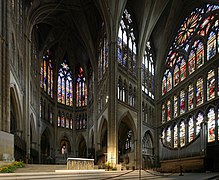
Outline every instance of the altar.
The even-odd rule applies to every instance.
[[[93,170],[94,168],[94,159],[80,158],[67,158],[67,170]]]

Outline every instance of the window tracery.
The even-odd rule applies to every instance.
[[[132,75],[136,77],[136,41],[134,33],[133,22],[132,18],[127,9],[125,9],[121,19],[118,34],[117,43],[118,59],[118,63]]]
[[[43,60],[41,61],[40,78],[40,86],[52,99],[53,97],[53,76],[52,59],[52,54],[50,50],[47,50],[45,55],[43,56]]]
[[[77,75],[76,90],[76,106],[79,107],[87,106],[87,84],[86,79],[84,73],[84,71],[82,67],[79,67]]]
[[[154,99],[154,66],[153,55],[151,45],[151,44],[148,40],[144,54],[144,56],[142,62],[142,91],[146,94],[153,99]]]
[[[219,128],[216,120],[218,115],[214,108],[210,108],[207,112],[208,105],[215,105],[219,96],[219,66],[216,61],[219,53],[219,19],[218,15],[219,11],[219,6],[211,4],[203,4],[203,6],[198,7],[193,10],[180,26],[167,54],[163,76],[161,79],[161,94],[162,98],[160,103],[161,107],[161,127],[162,141],[165,146],[173,148],[177,148],[177,144],[181,147],[191,143],[196,139],[200,137],[202,123],[206,121],[208,129],[208,143],[212,142],[219,138],[218,133],[217,134]],[[171,99],[173,104],[170,109],[168,104]],[[173,111],[172,115],[169,119],[168,111]],[[168,140],[173,140],[173,145],[169,145]],[[171,130],[171,126],[173,132],[171,135]]]
[[[67,60],[64,60],[63,63],[62,63],[58,73],[58,90],[57,94],[58,98],[58,102],[69,106],[73,106],[73,87],[72,82],[73,84],[72,77],[72,73],[68,64],[67,65]]]

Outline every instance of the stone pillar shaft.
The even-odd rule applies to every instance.
[[[142,167],[142,76],[141,71],[142,73],[141,64],[141,59],[140,61],[139,56],[137,56],[138,60],[137,59],[138,64],[137,77],[138,78],[137,85],[137,107],[138,111],[137,116],[137,131],[136,152],[136,165],[135,163],[136,168],[141,169]]]
[[[8,52],[9,54],[8,46],[9,42],[8,37],[7,30],[9,26],[8,25],[7,7],[8,3],[7,1],[3,1],[1,2],[2,6],[2,15],[3,19],[1,20],[2,24],[1,43],[2,47],[1,49],[2,53],[1,51],[2,58],[1,56],[2,63],[1,72],[2,72],[1,76],[2,81],[1,86],[2,84],[2,102],[1,100],[2,108],[2,130],[10,133],[10,76],[9,65],[9,61],[8,56],[9,58]]]
[[[108,85],[109,89],[108,114],[108,138],[107,157],[107,161],[113,163],[118,163],[118,144],[117,140],[118,136],[117,137],[118,132],[117,123],[117,98],[116,94],[117,86],[117,67],[116,52],[116,47],[117,43],[114,41],[109,43],[109,87]]]

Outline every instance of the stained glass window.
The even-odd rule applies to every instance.
[[[51,97],[53,97],[53,76],[52,59],[52,55],[50,51],[48,49],[43,57],[43,60],[41,61],[40,76],[40,87]]]
[[[219,95],[219,66],[218,69],[218,79],[217,77],[218,81],[218,87],[217,91],[218,97]]]
[[[183,81],[186,77],[186,62],[184,58],[182,57],[180,57],[180,62],[181,60],[180,67],[180,81]]]
[[[82,67],[81,66],[78,70],[77,78],[76,87],[76,106],[79,107],[86,106],[87,104],[87,88],[86,79],[84,75],[84,72]]]
[[[167,78],[168,77],[164,76],[162,82],[162,95],[165,95],[167,91]]]
[[[167,121],[171,120],[171,101],[169,99],[167,102]]]
[[[180,114],[186,113],[185,112],[185,92],[183,89],[180,93]]]
[[[188,123],[188,129],[189,141],[190,143],[193,139],[194,141],[195,135],[194,129],[195,130],[193,117],[190,117]]]
[[[165,105],[163,103],[162,108],[162,123],[165,123],[165,114],[166,116],[165,109]]]
[[[212,142],[215,141],[215,112],[214,108],[210,108],[212,109],[209,109],[207,116],[208,118],[208,142]]]
[[[177,124],[175,124],[174,129],[174,148],[177,148],[178,146],[178,128]]]
[[[167,146],[171,147],[172,146],[171,139],[171,128],[170,125],[167,129],[166,134],[166,140]]]
[[[168,128],[171,127],[172,135],[172,146],[177,148],[177,143],[175,141],[178,134],[178,145],[181,147],[187,145],[184,143],[191,143],[195,138],[199,137],[201,129],[201,125],[204,119],[204,114],[202,111],[207,109],[212,103],[214,106],[218,103],[216,101],[219,96],[219,68],[217,62],[216,56],[219,52],[219,21],[218,17],[219,5],[204,4],[199,7],[194,8],[192,12],[186,17],[180,26],[167,53],[165,58],[166,60],[163,71],[163,76],[160,80],[162,84],[161,88],[161,93],[163,97],[158,100],[160,100],[162,115],[162,123],[165,119],[167,121],[172,118],[168,113],[169,107],[169,103],[171,102],[170,114],[172,113],[175,122],[168,122],[168,127],[166,130],[166,124],[164,123],[161,128],[165,129],[166,134],[168,134]],[[218,131],[219,132],[218,122],[219,116],[219,108],[216,113],[215,108],[210,108],[206,114],[208,121],[208,133],[204,133],[208,138],[208,142],[214,142],[216,137],[219,141]],[[168,91],[168,72],[170,75],[169,88],[172,92],[173,98],[170,94],[166,95]],[[181,121],[181,119],[188,119],[188,121]],[[169,102],[170,98],[174,100]],[[212,66],[216,66],[217,70]],[[178,127],[178,133],[177,133],[177,125]]]
[[[188,88],[188,110],[189,110],[193,109],[194,105],[194,91],[193,84],[190,84]]]
[[[207,60],[209,60],[214,56],[216,55],[216,34],[213,32],[211,32],[208,38],[207,45]]]
[[[73,97],[72,74],[69,67],[67,63],[67,60],[64,60],[63,63],[62,63],[58,73],[58,94],[57,92],[58,98],[58,102],[64,104],[68,105],[69,106],[73,106]]]
[[[82,120],[82,116],[83,115],[79,114],[79,129],[82,129],[82,122],[83,118]]]
[[[208,73],[207,80],[207,100],[211,100],[211,99],[215,98],[215,75],[214,70],[210,70]]]
[[[40,101],[40,118],[42,118],[42,108],[43,104],[42,106],[43,101],[41,96]]]
[[[72,114],[70,114],[70,129],[73,129],[73,123]]]
[[[204,46],[202,42],[199,42],[197,48],[197,52],[196,53],[197,59],[196,57],[197,61],[197,66],[196,64],[197,68],[197,69],[201,67],[204,63]]]
[[[66,117],[66,128],[69,128],[69,114],[67,112]]]
[[[197,80],[196,87],[196,106],[198,106],[202,104],[203,104],[203,99],[204,95],[203,88],[203,80],[204,79],[200,78]]]
[[[198,135],[200,131],[201,127],[201,122],[202,124],[204,117],[203,119],[203,114],[201,112],[197,115],[196,122],[196,135]]]
[[[189,56],[188,66],[188,70],[189,74],[192,74],[195,70],[195,54],[194,50],[191,50]]]
[[[153,99],[154,99],[154,65],[152,53],[150,42],[147,42],[147,43],[144,55],[142,62],[142,76],[143,74],[142,81],[142,91],[146,93],[148,95]]]
[[[44,72],[43,73],[43,83],[44,89],[43,87],[44,91],[47,91],[47,61],[45,60],[43,60],[44,64],[43,65]]]
[[[103,77],[105,73],[107,68],[108,68],[108,44],[105,32],[104,31],[104,23],[102,26],[102,30],[101,35],[104,36],[100,38],[98,50],[98,80],[100,81]]]
[[[122,80],[120,75],[118,82],[118,99],[122,101]]]
[[[58,114],[57,123],[58,127],[62,126],[61,125],[61,115],[59,110]]]
[[[166,144],[165,135],[165,131],[166,130],[162,129],[161,134],[161,140],[163,144]]]
[[[136,76],[136,42],[134,33],[133,22],[131,16],[127,10],[128,9],[125,9],[122,16],[122,20],[120,22],[117,41],[118,55],[118,62],[121,66],[129,71],[132,75]]]
[[[176,39],[177,45],[181,46],[185,44],[194,33],[197,28],[197,25],[199,21],[200,17],[199,11],[198,13],[197,10],[195,11],[193,11],[190,16],[186,18],[184,22],[181,26],[178,32],[178,36],[177,34]]]
[[[178,115],[178,98],[175,94],[174,99],[174,117],[175,119]]]
[[[61,121],[61,127],[65,127],[65,116],[64,112],[62,112]]]
[[[50,110],[49,117],[50,124],[53,124],[53,110],[51,106]]]
[[[125,102],[126,102],[126,96],[127,88],[126,81],[124,81],[122,89],[122,101]]]
[[[180,74],[179,67],[177,64],[174,70],[174,86],[178,85],[180,81]]]
[[[167,91],[170,91],[172,88],[172,75],[170,71],[169,71],[167,75]]]
[[[87,125],[87,114],[85,114],[87,113],[83,114],[83,123],[82,121],[83,125],[82,128],[85,129],[86,129]]]
[[[219,133],[219,127],[218,122],[219,124],[219,109],[218,107],[218,112],[217,123],[218,129],[217,127],[218,131],[218,135]],[[218,141],[219,139],[219,134],[218,136]]]
[[[185,125],[184,121],[181,121],[180,126],[180,145],[181,147],[185,145]]]
[[[43,88],[44,86],[44,65],[43,67],[44,63],[44,59],[43,61],[41,61],[40,75],[40,87]]]

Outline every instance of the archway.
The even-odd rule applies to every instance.
[[[26,143],[23,139],[23,132],[21,129],[21,114],[19,110],[20,108],[18,98],[15,87],[11,87],[10,92],[10,133],[13,134],[14,134],[14,156],[15,160],[20,161],[20,160],[25,161],[26,153]]]
[[[99,148],[100,148],[97,152],[97,164],[101,165],[101,166],[105,164],[107,157],[107,133],[108,135],[107,126],[107,120],[104,118],[102,118],[100,128],[99,141],[100,145]]]
[[[145,169],[149,169],[153,168],[154,164],[154,159],[155,157],[154,152],[154,148],[152,136],[150,131],[146,131],[144,135],[142,141],[142,146],[143,160],[144,160],[143,164],[143,168]]]
[[[135,156],[135,126],[131,117],[129,113],[122,118],[118,130],[118,161],[126,166],[134,166],[136,157]]]
[[[78,153],[78,157],[82,158],[86,158],[87,156],[87,147],[86,142],[83,136],[81,135],[78,142],[78,150],[77,155]]]
[[[37,143],[37,139],[36,126],[35,126],[33,114],[31,114],[30,117],[30,162],[33,163],[38,163],[39,161],[39,155]]]
[[[96,159],[95,158],[95,152],[94,137],[94,132],[92,128],[90,136],[90,142],[89,140],[90,146],[88,150],[88,158]]]
[[[50,163],[52,163],[50,148],[50,133],[48,128],[47,127],[41,136],[41,144],[40,142],[41,146],[41,163],[45,164]]]
[[[60,142],[60,155],[61,153],[63,157],[66,158],[67,158],[68,154],[71,154],[71,147],[70,142],[67,136],[63,136]]]

